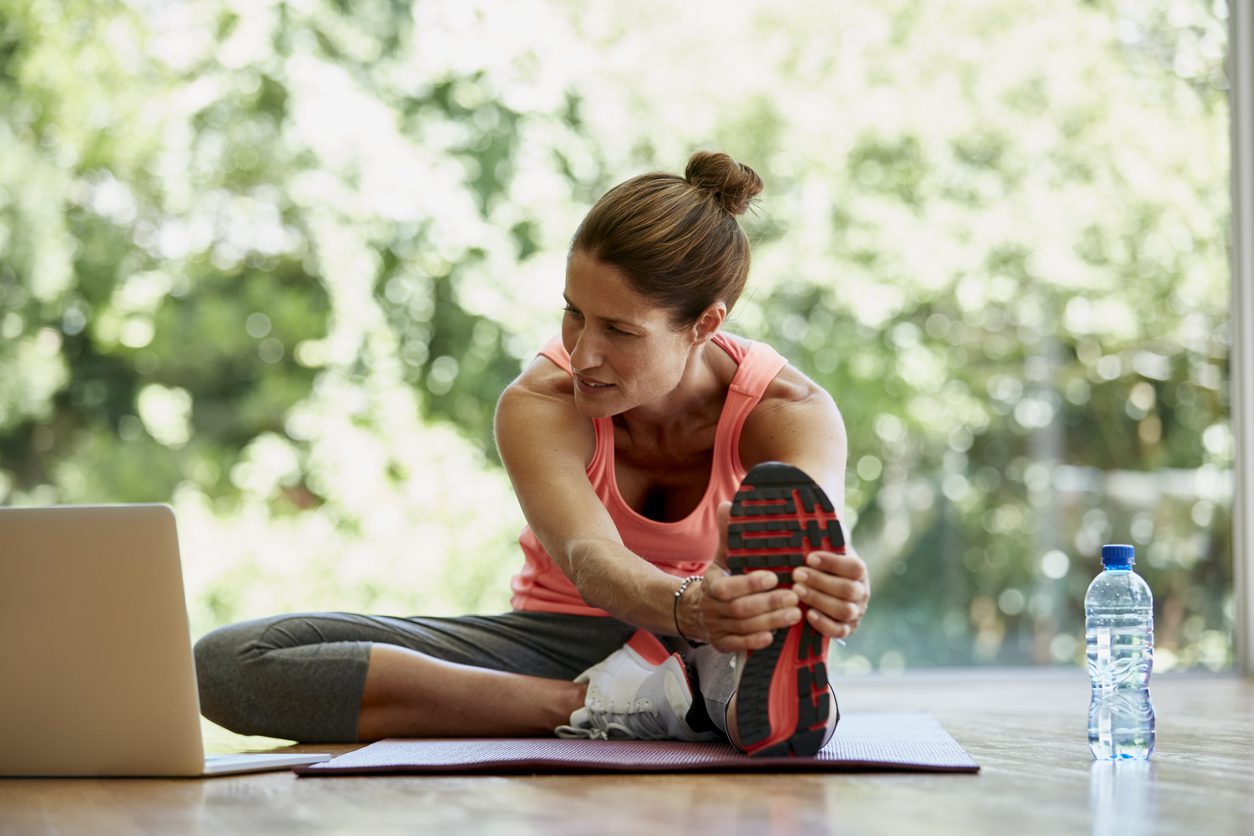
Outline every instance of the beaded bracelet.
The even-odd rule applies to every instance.
[[[684,593],[689,586],[694,583],[702,582],[705,578],[700,575],[687,576],[682,580],[674,596],[673,609],[673,618],[677,635],[690,645],[699,645],[703,643],[689,639],[684,634],[679,626],[678,617],[678,609],[680,601]]]

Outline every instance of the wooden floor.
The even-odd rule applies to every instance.
[[[302,779],[283,773],[192,780],[0,779],[0,833],[302,833],[669,834],[845,833],[850,834],[1095,834],[1177,833],[1204,836],[1254,833],[1254,681],[1221,676],[1159,675],[1151,687],[1158,716],[1158,749],[1150,765],[1093,764],[1086,743],[1087,680],[1081,671],[922,672],[851,680],[839,685],[841,711],[930,710],[983,767],[981,774],[799,774],[471,777],[354,777]],[[216,738],[211,749],[245,743]],[[355,747],[304,747],[341,753]]]

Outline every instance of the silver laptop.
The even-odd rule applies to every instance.
[[[0,508],[0,776],[199,776],[277,769],[328,760],[328,754],[260,754],[204,756],[199,706],[174,514],[166,505]]]

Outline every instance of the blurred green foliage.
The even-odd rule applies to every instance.
[[[1083,651],[1081,600],[1102,541],[1134,541],[1158,604],[1158,667],[1226,667],[1232,663],[1231,436],[1228,420],[1227,124],[1224,4],[1200,1],[787,3],[661,4],[466,1],[188,0],[179,3],[0,0],[0,502],[173,501],[180,517],[194,628],[298,607],[444,613],[505,608],[521,518],[495,458],[490,423],[496,395],[557,326],[565,248],[582,213],[609,185],[647,169],[680,170],[692,150],[717,147],[756,167],[768,186],[748,225],[756,253],[751,289],[734,312],[732,330],[771,342],[836,396],[850,431],[848,519],[874,574],[875,604],[840,665],[848,672],[930,664],[1071,663]]]

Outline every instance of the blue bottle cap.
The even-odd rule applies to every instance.
[[[1101,556],[1103,567],[1124,568],[1130,567],[1135,561],[1135,551],[1133,545],[1121,544],[1102,545]]]

